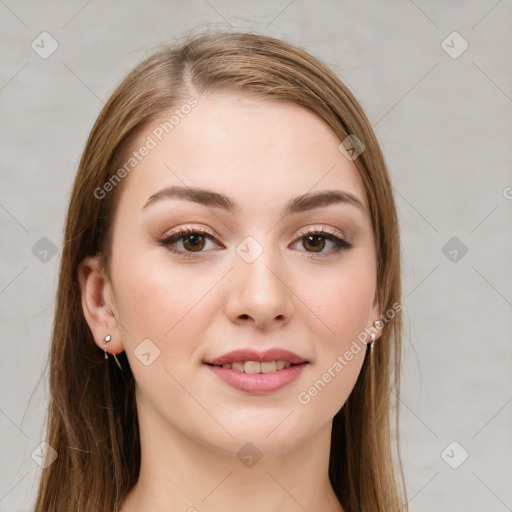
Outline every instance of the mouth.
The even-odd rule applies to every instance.
[[[219,368],[230,369],[241,372],[252,374],[256,374],[261,373],[266,374],[282,370],[286,368],[290,368],[293,364],[291,362],[283,360],[265,361],[264,362],[247,360],[249,361],[236,361],[224,363],[221,365],[211,365]]]
[[[212,372],[231,387],[253,394],[263,394],[276,391],[289,384],[299,377],[303,370],[310,362],[290,351],[279,349],[272,349],[262,353],[251,350],[240,350],[228,353],[215,359],[203,362]]]

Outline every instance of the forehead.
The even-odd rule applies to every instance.
[[[233,197],[247,209],[264,207],[271,199],[282,203],[290,197],[317,190],[336,189],[353,193],[367,209],[367,199],[361,179],[354,164],[339,151],[340,141],[330,127],[314,113],[296,104],[290,102],[234,93],[217,93],[212,95],[195,95],[196,105],[192,108],[173,107],[141,132],[133,144],[132,151],[137,151],[144,146],[148,147],[127,178],[123,194],[129,201],[142,207],[149,196],[166,186],[199,186],[221,192]]]

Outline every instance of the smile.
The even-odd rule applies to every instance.
[[[280,348],[272,348],[262,352],[249,348],[244,348],[226,353],[213,359],[203,361],[203,365],[211,371],[225,383],[238,390],[253,394],[267,394],[277,391],[296,380],[304,369],[311,362],[297,354],[288,350]]]
[[[252,374],[262,373],[266,374],[288,368],[293,365],[289,361],[279,360],[269,361],[264,362],[254,361],[238,361],[230,363],[225,363],[221,365],[222,368],[227,369],[232,369],[241,372]]]

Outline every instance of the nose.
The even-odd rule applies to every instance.
[[[233,323],[254,322],[255,326],[261,329],[270,329],[274,327],[282,327],[290,322],[294,314],[294,307],[292,299],[294,295],[292,279],[281,259],[271,250],[264,250],[260,256],[250,263],[237,255],[233,270],[229,274],[225,312]]]

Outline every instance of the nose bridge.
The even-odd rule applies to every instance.
[[[265,236],[259,235],[257,240],[254,236],[248,236],[237,246],[236,251],[238,258],[235,266],[240,270],[240,277],[246,284],[242,287],[246,289],[251,288],[255,293],[265,292],[275,294],[282,286],[282,281],[278,279],[279,269],[282,268],[282,264],[279,252],[276,247],[271,246],[271,236]]]
[[[271,322],[275,317],[290,319],[293,309],[290,289],[286,284],[287,278],[280,252],[277,247],[271,245],[271,236],[257,236],[259,237],[248,236],[237,246],[234,267],[234,277],[230,294],[231,313],[238,317],[242,315],[248,315],[261,325],[267,322]]]

